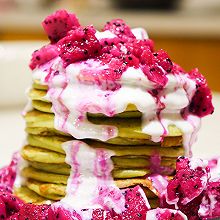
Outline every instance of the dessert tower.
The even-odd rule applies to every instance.
[[[33,84],[28,94],[30,98],[31,108],[25,114],[27,142],[20,152],[24,161],[20,174],[22,181],[16,181],[15,193],[28,202],[39,203],[62,201],[72,198],[72,202],[84,206],[95,199],[108,196],[109,190],[117,194],[118,190],[138,185],[142,187],[152,207],[157,207],[157,197],[159,192],[152,180],[155,176],[162,175],[165,180],[171,178],[175,171],[175,164],[178,156],[191,154],[191,146],[195,140],[200,124],[200,118],[212,112],[211,95],[203,76],[195,69],[188,73],[172,61],[164,50],[155,51],[153,43],[142,28],[130,29],[122,20],[118,19],[107,22],[102,32],[96,31],[93,26],[82,27],[74,15],[61,10],[46,18],[42,23],[51,43],[33,53],[30,66],[33,71]],[[102,195],[103,189],[108,192]]]

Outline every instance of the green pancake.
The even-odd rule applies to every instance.
[[[32,86],[34,89],[44,90],[47,91],[48,90],[48,86],[46,85],[42,85],[39,80],[34,80]]]
[[[145,168],[150,167],[150,159],[146,157],[130,157],[124,156],[126,157],[112,157],[113,164],[115,168],[129,168],[127,169],[136,168]],[[56,164],[58,163],[50,163],[40,162],[28,160],[30,165],[31,166],[37,169],[44,171],[53,173],[69,175],[70,173],[70,167],[68,164],[64,163]],[[162,157],[160,166],[164,167],[168,167],[174,169],[175,169],[175,164],[176,160],[175,159],[167,158],[163,158]]]
[[[23,186],[17,189],[15,189],[17,190],[13,193],[27,203],[33,203],[38,205],[47,204],[51,204],[55,202],[57,201],[49,198],[52,198],[50,197],[57,198],[63,198],[58,195],[54,193],[53,194],[53,190],[57,189],[60,191],[56,186],[53,186],[53,184],[42,183],[30,180],[28,180],[28,184],[30,188],[26,187],[28,186]],[[159,206],[158,198],[155,197],[154,194],[147,189],[145,190],[144,188],[144,191],[152,208],[155,208]],[[48,191],[46,190],[49,188],[52,188]],[[41,196],[36,192],[38,192],[43,196]],[[60,199],[56,200],[59,201]]]
[[[147,140],[149,141],[151,137],[148,134],[142,133],[141,128],[141,119],[127,118],[126,119],[120,118],[89,118],[90,121],[95,124],[99,124],[116,126],[118,129],[118,137],[120,138],[131,139],[136,139]],[[68,135],[59,131],[57,131],[54,127],[54,116],[53,114],[43,113],[39,111],[35,110],[29,112],[25,115],[26,125],[27,126],[26,130],[28,133],[42,135]],[[176,139],[169,139],[171,142],[174,141],[174,143],[180,144],[180,138],[178,138],[182,136],[181,130],[176,127],[171,125],[169,127],[169,137],[179,137],[175,140]],[[114,138],[110,140],[112,141]],[[182,140],[181,138],[181,142],[182,144]]]
[[[28,95],[31,100],[35,100],[44,102],[49,103],[50,101],[45,97],[47,93],[46,91],[42,90],[31,89],[28,93]]]
[[[27,180],[26,185],[28,189],[33,191],[39,195],[48,199],[57,201],[61,200],[64,196],[56,193],[60,191],[59,188],[60,187],[51,187],[52,184],[50,184],[50,187],[46,187],[46,186],[38,182],[34,181],[28,181]],[[61,184],[58,185],[61,187]]]
[[[177,147],[167,148],[155,146],[136,146],[138,145],[132,146],[110,145],[111,144],[102,143],[94,141],[88,141],[86,142],[90,147],[95,148],[99,148],[106,149],[110,150],[115,153],[115,156],[147,156],[149,157],[156,154],[160,155],[162,157],[176,158],[180,155],[184,155],[184,149],[181,147]],[[29,143],[30,145],[25,146],[22,150],[22,154],[26,155],[26,152],[28,152],[27,157],[30,151],[34,153],[31,153],[30,159],[40,152],[45,158],[47,153],[48,155],[48,159],[51,158],[52,160],[52,154],[55,161],[57,158],[59,161],[59,157],[64,158],[65,156],[64,151],[63,153],[59,153],[53,150],[54,148],[58,149],[56,148],[62,149],[62,146],[63,142],[58,142],[57,141],[56,146],[52,146],[47,142],[48,143],[42,141],[43,138],[41,138],[41,141],[36,140],[32,141],[29,138]],[[61,161],[64,159],[60,159]]]
[[[50,103],[45,102],[37,100],[32,100],[32,106],[33,108],[42,112],[49,113],[53,113],[52,110],[52,104]],[[115,115],[114,117],[125,118],[136,118],[141,117],[141,113],[137,111],[125,111],[127,112],[120,113]],[[105,115],[101,114],[95,114],[87,113],[88,117],[106,117]]]
[[[42,112],[48,113],[52,113],[51,107],[52,109],[52,105],[51,103],[47,103],[42,101],[34,100],[32,100],[32,106],[33,108]]]
[[[21,174],[23,177],[33,179],[39,181],[51,183],[66,184],[67,184],[67,182],[69,175],[58,174],[46,172],[36,169],[32,167],[25,167],[21,172]],[[150,170],[148,169],[141,169],[135,168],[137,169],[115,169],[112,171],[112,175],[114,179],[124,179],[131,178],[142,177],[150,173]]]
[[[27,203],[32,203],[41,205],[42,204],[48,204],[47,197],[44,197],[40,196],[37,192],[36,194],[33,190],[27,189],[29,188],[25,186],[21,186],[23,187],[15,188],[14,189],[13,195],[14,194],[22,200]]]
[[[29,189],[46,198],[54,200],[59,200],[63,198],[66,194],[66,185],[61,184],[47,183],[29,179],[28,181],[27,179],[26,185]],[[142,187],[148,199],[152,199],[157,197],[153,192],[146,187]]]

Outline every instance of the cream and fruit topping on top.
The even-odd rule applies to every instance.
[[[116,19],[106,23],[102,32],[95,30],[93,26],[82,27],[74,15],[61,10],[47,17],[42,23],[51,43],[34,52],[32,58],[30,66],[33,71],[33,78],[42,84],[48,86],[47,99],[52,102],[52,110],[55,115],[55,128],[69,134],[78,139],[90,138],[105,141],[117,136],[118,132],[116,126],[98,125],[87,120],[87,113],[100,113],[108,117],[112,117],[125,111],[129,104],[133,104],[142,115],[142,132],[148,134],[154,142],[158,142],[169,135],[169,126],[174,125],[182,131],[184,142],[185,151],[188,156],[191,152],[190,147],[196,139],[196,134],[200,124],[200,118],[213,112],[212,96],[205,79],[197,69],[187,72],[173,62],[164,50],[155,51],[153,41],[147,38],[146,32],[142,28],[132,29],[121,19]]]
[[[74,14],[69,13],[64,10],[59,10],[45,19],[42,24],[50,40],[49,44],[34,52],[31,60],[30,67],[33,71],[34,82],[47,89],[44,99],[52,106],[50,114],[43,114],[43,127],[37,116],[42,113],[35,111],[35,115],[29,115],[28,132],[32,132],[28,139],[35,147],[27,146],[25,149],[28,155],[23,153],[32,165],[23,171],[13,162],[9,167],[2,170],[3,179],[10,179],[2,182],[13,186],[14,176],[18,173],[15,183],[16,187],[28,184],[32,191],[26,189],[26,196],[30,197],[42,195],[42,191],[37,187],[44,181],[65,179],[54,186],[66,187],[64,197],[51,205],[46,204],[42,205],[27,204],[11,195],[8,187],[4,186],[0,195],[0,218],[19,219],[91,219],[95,220],[108,219],[188,219],[198,219],[204,216],[211,216],[213,207],[214,217],[218,215],[217,181],[210,182],[208,165],[203,161],[185,158],[178,158],[176,175],[169,181],[170,177],[166,177],[159,174],[162,168],[157,163],[161,159],[157,151],[151,157],[151,176],[144,175],[140,177],[153,184],[152,191],[156,193],[160,200],[160,208],[152,210],[143,188],[136,184],[131,187],[118,187],[116,184],[118,176],[114,178],[112,173],[114,166],[112,159],[115,156],[126,156],[122,153],[126,147],[120,147],[120,151],[114,151],[113,145],[104,143],[118,137],[120,128],[111,124],[105,124],[106,119],[102,118],[102,123],[94,123],[88,118],[88,114],[100,114],[104,117],[110,119],[126,111],[130,104],[135,106],[134,111],[141,113],[141,133],[150,136],[152,146],[145,146],[152,149],[168,137],[172,136],[170,126],[177,127],[181,131],[186,156],[191,154],[191,146],[196,139],[196,135],[200,125],[200,118],[213,112],[212,99],[211,93],[204,78],[197,69],[187,72],[173,62],[164,50],[155,51],[153,41],[149,39],[146,32],[141,28],[132,29],[121,19],[112,20],[105,25],[102,32],[97,31],[93,26],[82,26]],[[58,160],[71,171],[66,181],[66,175],[60,175],[59,170],[42,172],[52,164],[55,168]],[[29,130],[34,123],[38,125],[36,131]],[[56,149],[56,155],[51,148],[51,138]],[[20,174],[29,179],[20,181]],[[195,210],[191,213],[190,204],[194,204]],[[33,166],[41,164],[40,172]],[[55,192],[52,183],[48,191]],[[49,123],[48,118],[53,121],[54,127]],[[67,136],[69,141],[63,142]],[[57,144],[63,145],[61,150]],[[172,158],[177,157],[172,152]],[[65,161],[61,160],[65,154]],[[139,146],[135,146],[138,152]],[[125,153],[131,157],[135,156]],[[53,155],[57,156],[55,161]],[[174,146],[174,150],[179,149]]]

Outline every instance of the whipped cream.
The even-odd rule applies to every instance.
[[[74,205],[74,209],[84,217],[83,220],[88,218],[89,213],[92,214],[92,212],[82,212],[81,209],[100,209],[109,210],[113,209],[116,213],[120,213],[124,210],[125,204],[125,198],[120,189],[116,187],[113,179],[111,175],[111,172],[113,168],[113,165],[110,157],[114,155],[113,152],[101,149],[93,149],[86,144],[80,141],[71,141],[63,143],[63,148],[66,153],[66,163],[71,166],[71,173],[67,185],[66,196],[59,203],[68,209]],[[92,219],[91,215],[88,219]]]
[[[140,68],[129,67],[122,75],[121,79],[118,83],[121,85],[119,89],[114,91],[104,89],[94,84],[93,74],[108,67],[95,60],[84,61],[77,63],[70,64],[66,69],[62,68],[62,60],[58,58],[34,71],[34,78],[45,84],[49,85],[47,97],[52,103],[52,109],[55,114],[55,128],[70,134],[77,139],[82,139],[86,138],[97,139],[104,141],[116,137],[118,133],[117,128],[113,126],[100,125],[96,125],[88,121],[87,116],[87,112],[94,113],[101,113],[110,117],[123,112],[129,104],[134,104],[142,114],[142,132],[151,136],[152,140],[156,142],[161,141],[164,136],[169,135],[169,126],[174,125],[182,130],[186,155],[190,154],[190,147],[196,139],[196,135],[200,125],[200,117],[189,114],[184,118],[181,113],[189,104],[192,97],[195,92],[196,86],[194,81],[188,78],[186,74],[181,74],[175,75],[171,74],[167,74],[168,82],[157,98],[149,92],[154,88],[154,83],[148,79]],[[50,75],[44,72],[50,68]],[[90,74],[84,74],[85,70]],[[55,74],[58,70],[60,74]]]

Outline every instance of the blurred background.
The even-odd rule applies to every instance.
[[[23,129],[24,125],[20,113],[27,100],[24,92],[31,82],[31,72],[28,68],[28,63],[32,52],[44,44],[47,39],[41,26],[41,21],[48,15],[58,9],[63,8],[76,13],[82,25],[93,24],[96,28],[101,30],[106,21],[116,18],[122,18],[132,27],[144,27],[150,36],[155,42],[156,49],[162,48],[166,50],[174,61],[181,64],[184,69],[189,70],[198,66],[207,79],[211,88],[214,92],[214,101],[217,109],[213,116],[204,120],[207,128],[218,135],[220,131],[216,121],[220,121],[220,78],[220,0],[107,0],[0,0],[0,110],[0,149],[5,149],[4,154],[0,155],[0,161],[5,161],[7,157],[5,154],[10,153],[21,146],[24,135]],[[200,151],[199,145],[206,146],[208,134],[206,130],[202,130],[198,144],[197,150],[197,154],[206,155],[205,151]],[[216,138],[212,138],[211,143],[209,137],[209,145],[220,147],[220,141]]]

